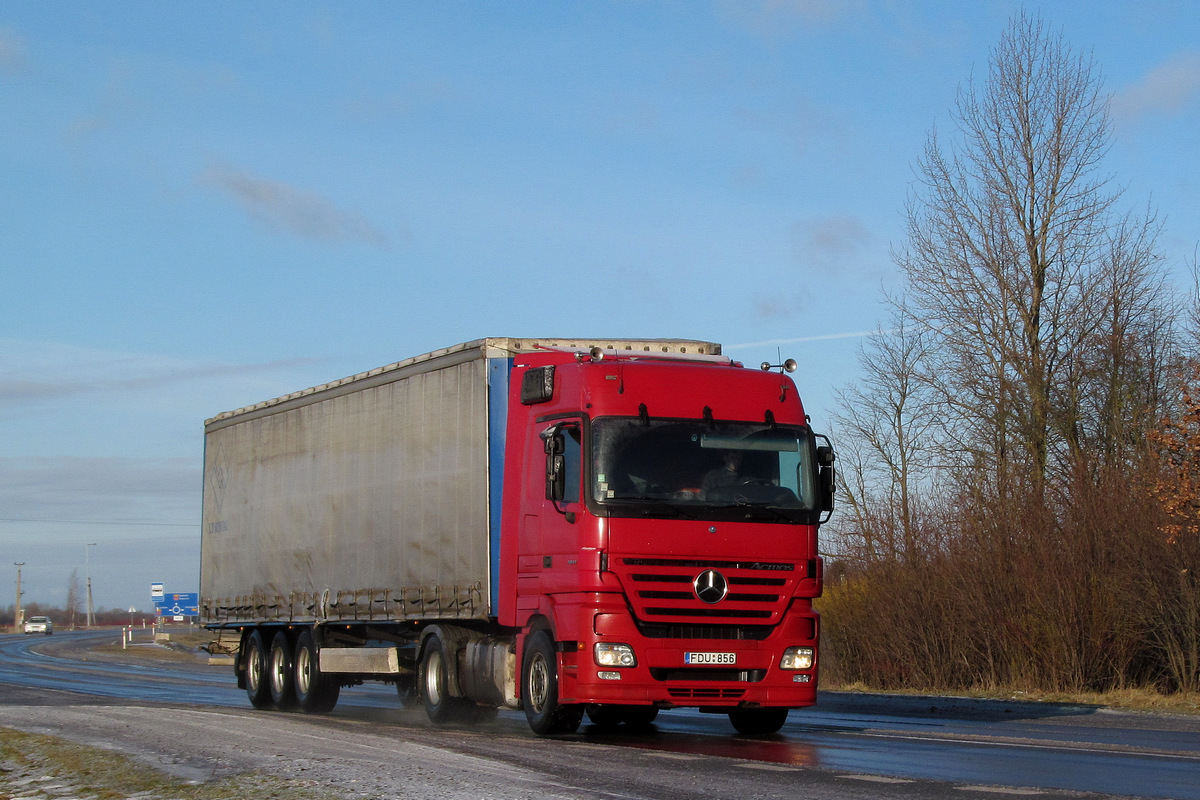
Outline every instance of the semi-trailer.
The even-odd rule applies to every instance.
[[[501,708],[523,709],[533,732],[545,735],[573,732],[586,715],[595,726],[646,726],[663,708],[690,707],[726,715],[741,733],[770,733],[783,726],[789,710],[816,702],[819,618],[812,605],[823,584],[817,532],[834,505],[834,453],[827,439],[813,432],[787,365],[745,368],[708,341],[485,338],[451,347],[216,416],[206,421],[200,604],[203,624],[239,642],[234,673],[253,707],[321,713],[333,710],[341,689],[371,680],[395,684],[402,702],[421,705],[436,725],[484,720]]]

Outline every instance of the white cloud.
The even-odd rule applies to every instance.
[[[201,464],[192,458],[52,457],[0,457],[0,524],[29,523],[127,527],[153,524],[171,527],[197,524]]]
[[[214,362],[195,362],[152,354],[110,351],[49,342],[0,337],[0,397],[0,412],[29,407],[36,407],[49,402],[102,394],[125,399],[175,387],[183,383],[201,381],[212,383],[231,377],[243,377],[277,372],[311,364],[312,360],[294,360],[253,364],[233,364]]]
[[[851,215],[838,215],[801,221],[794,226],[793,237],[798,259],[804,265],[835,266],[843,269],[852,264],[861,252],[872,240],[871,232],[861,220]]]
[[[1117,121],[1132,122],[1153,114],[1174,115],[1200,100],[1200,51],[1187,51],[1175,54],[1147,73],[1138,81],[1118,91],[1112,98],[1111,110]]]
[[[247,364],[194,361],[151,353],[123,352],[51,342],[0,337],[0,557],[26,562],[28,601],[62,602],[72,567],[81,566],[85,543],[98,543],[91,553],[97,605],[142,605],[149,580],[168,580],[177,591],[195,591],[202,482],[202,424],[203,417],[311,383],[304,370],[313,360]]]
[[[25,68],[26,62],[26,49],[24,41],[10,28],[0,26],[0,73],[17,74]]]
[[[202,182],[216,187],[235,201],[255,220],[271,228],[286,231],[302,238],[335,243],[356,242],[386,249],[391,244],[389,236],[360,214],[340,208],[328,198],[283,182],[269,179],[223,164],[218,164],[209,168],[202,176]]]

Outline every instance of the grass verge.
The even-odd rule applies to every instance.
[[[1055,703],[1069,705],[1095,706],[1128,711],[1200,715],[1200,692],[1184,692],[1165,694],[1150,689],[1137,689],[1117,690],[1101,693],[1069,693],[1038,690],[980,689],[965,691],[906,690],[884,691],[859,683],[838,685],[823,684],[825,690],[876,694],[957,696],[980,699],[1027,702]]]
[[[123,800],[136,797],[140,800],[294,800],[335,800],[338,796],[315,782],[280,778],[259,773],[250,773],[199,784],[181,781],[133,759],[105,749],[76,744],[60,738],[0,728],[0,800],[60,795],[62,786],[71,788],[70,796],[96,798],[100,800]]]

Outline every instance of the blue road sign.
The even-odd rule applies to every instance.
[[[199,608],[198,593],[164,593],[162,597],[152,597],[156,609],[156,613],[160,616],[199,616]]]

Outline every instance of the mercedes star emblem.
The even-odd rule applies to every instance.
[[[710,569],[702,572],[696,577],[693,583],[695,594],[702,601],[709,604],[717,603],[724,599],[728,592],[728,583],[724,576],[715,570]]]

